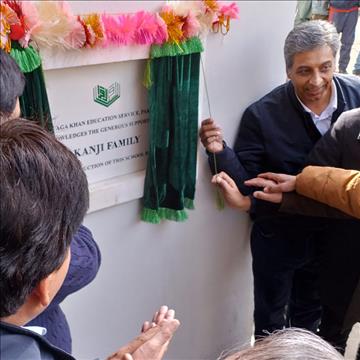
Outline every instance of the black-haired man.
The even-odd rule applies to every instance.
[[[45,338],[54,345],[70,353],[72,349],[72,343],[70,329],[66,318],[59,304],[69,295],[84,287],[94,279],[100,266],[101,258],[100,251],[94,239],[90,230],[82,225],[75,234],[71,243],[71,261],[69,273],[65,280],[64,285],[57,294],[52,303],[52,306],[47,309],[27,325],[44,327],[46,330]],[[4,51],[0,49],[0,117],[1,123],[11,120],[20,115],[19,98],[24,90],[25,82],[25,78],[13,58]]]
[[[43,312],[52,301],[61,287],[68,271],[71,255],[70,246],[72,238],[80,226],[88,207],[89,196],[86,176],[77,157],[53,136],[34,123],[21,119],[15,119],[0,124],[0,194],[1,198],[0,209],[1,220],[0,235],[0,291],[1,295],[0,312],[0,358],[4,360],[10,359],[25,360],[74,359],[71,355],[52,345],[37,333],[23,326]],[[143,334],[108,358],[114,360],[161,359],[173,334],[179,325],[173,310],[162,307],[153,320],[155,325],[144,324]]]

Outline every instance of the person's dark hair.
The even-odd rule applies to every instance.
[[[292,67],[294,56],[299,53],[313,50],[326,45],[330,47],[334,58],[335,58],[340,45],[339,35],[334,25],[329,23],[328,21],[320,20],[314,20],[310,21],[307,21],[300,24],[293,28],[288,35],[285,41],[284,50],[284,54],[287,71]]]
[[[13,58],[8,54],[4,50],[0,49],[0,115],[5,116],[11,115],[15,108],[17,98],[21,96],[23,92],[25,85],[25,78],[19,67]]]
[[[39,282],[60,267],[65,260],[72,236],[79,228],[88,207],[89,196],[86,176],[77,157],[51,134],[32,122],[22,119],[15,119],[0,124],[0,214],[1,218],[0,231],[0,291],[1,297],[0,318],[14,314],[25,301],[27,297]]]

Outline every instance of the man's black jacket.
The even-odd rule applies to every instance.
[[[249,194],[254,190],[244,186],[243,181],[256,176],[260,173],[269,171],[297,175],[306,164],[308,155],[321,136],[314,123],[310,114],[304,110],[296,95],[291,80],[275,89],[248,107],[243,114],[238,133],[233,150],[225,144],[224,150],[216,155],[218,171],[223,171],[227,173],[233,178],[240,190],[245,195]],[[360,79],[354,76],[346,75],[335,75],[334,80],[337,89],[338,105],[332,117],[333,124],[343,112],[360,106]],[[254,218],[279,216],[278,207],[260,200],[253,199],[250,213]],[[210,153],[209,158],[210,164],[213,170],[213,157]]]

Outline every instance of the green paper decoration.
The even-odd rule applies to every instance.
[[[22,48],[16,41],[12,41],[12,49],[10,54],[15,60],[24,74],[25,76],[26,82],[24,91],[20,99],[21,116],[29,120],[35,121],[44,128],[53,133],[53,127],[50,109],[40,57],[36,50],[30,46],[26,48]]]
[[[166,43],[163,45],[152,45],[150,53],[150,58],[157,58],[167,56],[171,56],[186,55],[194,53],[199,53],[203,51],[203,46],[201,40],[197,37],[193,37],[179,44],[173,43]]]
[[[38,68],[41,64],[41,58],[37,52],[31,45],[26,48],[22,48],[17,42],[13,41],[12,44],[12,48],[10,54],[14,59],[20,68],[23,73],[28,73],[33,71]]]
[[[31,72],[25,74],[26,81],[26,85],[23,94],[20,98],[21,116],[29,120],[35,121],[41,126],[51,132],[53,132],[53,127],[49,104],[46,89],[43,72],[41,65],[38,68]]]
[[[152,84],[149,89],[150,124],[149,129],[149,154],[144,189],[144,208],[141,215],[141,220],[152,223],[158,223],[164,219],[178,221],[183,221],[187,219],[185,208],[194,209],[193,203],[195,192],[198,120],[199,75],[200,67],[200,52],[190,53],[190,54],[158,57],[152,59],[146,77],[148,83]],[[161,50],[168,54],[169,45]],[[173,43],[173,49],[179,46]],[[158,47],[155,54],[160,54]],[[200,40],[197,44],[202,46]],[[198,51],[200,47],[193,49]],[[192,39],[192,44],[196,43]]]

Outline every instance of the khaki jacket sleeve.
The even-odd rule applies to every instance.
[[[296,192],[305,196],[324,203],[328,205],[336,208],[354,217],[360,218],[360,172],[353,170],[346,170],[337,168],[329,167],[308,166],[297,176],[296,185]]]

